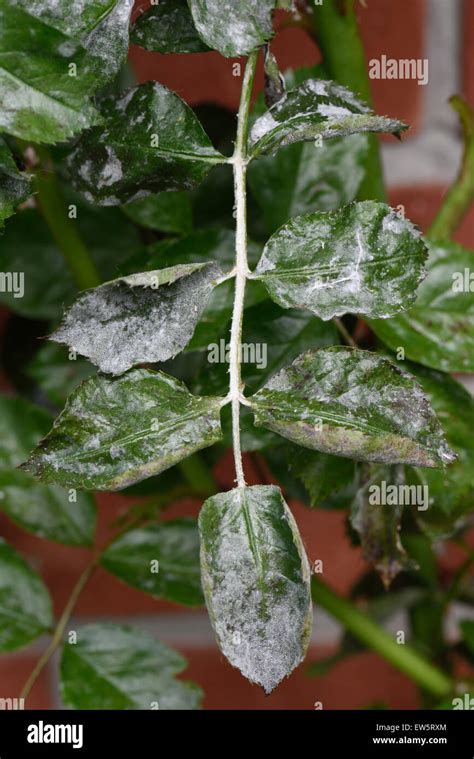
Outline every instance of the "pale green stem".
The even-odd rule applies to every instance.
[[[229,368],[230,376],[229,398],[232,405],[232,426],[233,446],[237,486],[242,487],[246,486],[242,460],[240,432],[240,409],[243,387],[241,373],[241,353],[242,329],[246,283],[249,273],[247,254],[247,217],[246,180],[248,156],[247,149],[251,95],[258,54],[257,50],[249,56],[244,74],[238,118],[238,125],[235,149],[231,162],[233,166],[235,195],[236,227],[235,290],[230,342]]]

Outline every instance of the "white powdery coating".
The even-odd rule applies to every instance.
[[[451,463],[456,457],[445,441],[443,431],[426,395],[413,377],[403,372],[379,355],[352,348],[310,350],[298,357],[291,366],[275,375],[254,397],[255,408],[260,415],[259,422],[302,445],[331,453],[384,463],[404,463],[433,467],[443,463]],[[323,419],[323,433],[313,434],[317,421]]]
[[[123,171],[121,162],[116,155],[114,151],[110,146],[106,146],[107,156],[107,161],[103,166],[97,180],[97,187],[101,188],[105,186],[110,186],[120,181],[123,176]],[[79,174],[86,180],[89,178],[83,173],[85,165],[81,167]]]
[[[271,486],[256,486],[233,490],[210,499],[205,505],[200,519],[202,580],[211,619],[221,649],[231,663],[238,668],[250,681],[258,683],[268,694],[304,659],[311,632],[312,614],[309,585],[310,571],[308,562],[295,521],[278,488]],[[206,510],[214,510],[221,520],[217,550],[207,544],[203,524]],[[294,550],[300,564],[299,581],[283,576],[281,555]],[[292,533],[292,546],[283,545],[280,534],[272,529],[271,520],[286,520]],[[258,567],[249,537],[249,529],[255,531],[254,542],[257,552],[267,552],[265,559]],[[244,516],[243,498],[248,515]]]
[[[361,313],[377,318],[387,318],[410,307],[415,298],[416,288],[423,276],[426,252],[419,233],[411,223],[401,218],[389,207],[371,200],[330,212],[317,212],[293,219],[274,234],[265,247],[257,269],[273,298],[284,308],[296,307],[307,309],[324,320],[350,313]]]
[[[182,278],[170,285],[162,285],[155,289],[149,281],[150,272],[122,279],[85,292],[68,311],[62,324],[52,337],[54,341],[66,344],[88,358],[104,372],[119,375],[138,363],[165,361],[173,357],[182,350],[192,337],[196,325],[205,307],[216,280],[222,271],[215,264],[197,269],[186,277],[183,270],[178,271]]]
[[[102,60],[104,72],[113,73],[118,70],[122,58],[125,58],[128,47],[129,33],[129,22],[133,6],[133,0],[118,0],[115,6],[102,23],[96,28],[92,30],[83,43],[88,51]]]
[[[267,40],[272,34],[271,13],[274,7],[274,0],[259,0],[259,2],[251,2],[240,0],[190,0],[190,7],[196,29],[204,41],[211,47],[228,56],[247,54]]]

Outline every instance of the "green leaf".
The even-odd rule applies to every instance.
[[[319,136],[323,139],[348,135],[363,132],[386,132],[398,135],[408,127],[398,120],[375,115],[368,105],[361,101],[348,89],[334,82],[310,79],[291,90],[253,124],[249,139],[250,154],[253,158],[263,154],[271,154],[281,148],[296,142],[315,140]]]
[[[297,307],[307,309],[324,320],[350,312],[386,318],[409,307],[415,300],[417,286],[423,276],[426,248],[417,230],[409,221],[402,219],[385,204],[372,201],[351,204],[333,212],[317,212],[293,219],[273,235],[266,245],[255,274],[265,285],[271,297],[283,308]]]
[[[254,486],[237,489],[211,497],[204,504],[200,514],[199,523],[201,538],[201,563],[203,587],[209,614],[221,649],[232,665],[238,667],[249,680],[262,686],[268,694],[304,659],[311,633],[312,615],[310,591],[310,568],[295,521],[278,488],[274,486]]]
[[[116,205],[139,199],[149,194],[167,191],[188,190],[198,185],[214,166],[226,160],[213,146],[193,112],[180,97],[157,82],[147,82],[116,97],[107,98],[102,105],[103,124],[86,132],[80,139],[67,162],[76,187],[89,201],[104,205]]]
[[[149,196],[124,206],[122,211],[137,224],[147,228],[166,233],[182,235],[190,234],[192,227],[192,206],[189,194],[184,192],[167,192]]]
[[[402,372],[393,364],[376,354],[340,346],[316,351],[309,350],[296,359],[291,366],[281,371],[249,400],[256,416],[255,423],[270,429],[304,447],[368,462],[393,463],[407,463],[421,466],[436,467],[452,462],[456,457],[446,443],[439,423],[426,397],[419,386],[411,376]]]
[[[51,343],[46,343],[40,348],[27,368],[28,377],[34,380],[37,385],[49,400],[57,407],[61,407],[72,392],[82,381],[90,377],[95,371],[93,366],[78,356],[72,361],[62,347]]]
[[[404,348],[406,357],[432,368],[448,372],[474,372],[474,276],[470,273],[474,267],[474,253],[455,243],[429,243],[428,275],[420,287],[415,304],[408,312],[386,321],[373,320],[369,322],[375,334],[392,349]]]
[[[306,214],[316,210],[329,211],[334,210],[354,200],[357,194],[364,175],[364,169],[368,148],[367,136],[363,134],[356,134],[341,138],[336,138],[323,142],[319,148],[309,143],[296,143],[280,150],[275,156],[263,156],[249,166],[249,182],[252,192],[262,210],[270,235],[293,217]]]
[[[0,652],[11,651],[25,646],[50,629],[53,623],[52,605],[48,590],[40,578],[13,549],[0,539]]]
[[[205,44],[198,34],[186,0],[160,0],[159,4],[154,6],[138,17],[131,31],[131,42],[150,51],[162,53],[192,53],[209,51],[209,47]]]
[[[163,598],[189,606],[200,606],[204,601],[201,588],[199,553],[199,536],[196,521],[188,517],[167,522],[149,525],[128,532],[113,542],[102,555],[101,562],[102,566],[124,582],[157,598]]]
[[[0,292],[0,301],[14,312],[31,319],[57,320],[62,316],[65,305],[70,305],[77,293],[77,285],[41,214],[34,210],[25,210],[12,219],[6,227],[0,246],[0,271],[12,274],[16,290],[9,292]],[[117,208],[94,208],[79,204],[75,198],[70,201],[76,203],[78,212],[77,225],[81,236],[87,245],[98,268],[105,280],[115,277],[118,268],[124,269],[126,261],[140,245],[137,229]],[[18,276],[24,273],[23,288],[17,286],[22,284]]]
[[[6,219],[14,214],[18,205],[27,199],[31,194],[31,177],[26,173],[19,170],[8,146],[0,136],[0,229],[2,228]]]
[[[120,278],[83,293],[67,313],[60,327],[51,337],[54,341],[68,345],[100,368],[104,372],[118,375],[140,363],[166,361],[181,352],[191,338],[216,281],[222,273],[217,264],[197,264],[181,265]]]
[[[51,423],[51,415],[46,411],[20,398],[0,396],[0,471],[13,469],[21,463],[49,428]]]
[[[403,467],[395,467],[365,466],[363,470],[351,510],[351,524],[360,536],[365,558],[375,566],[387,590],[396,576],[403,570],[413,566],[400,540],[400,533],[403,505],[397,496],[394,503],[383,503],[379,494],[383,481],[388,486],[405,486]]]
[[[39,537],[63,544],[74,546],[91,546],[94,541],[96,518],[96,507],[93,499],[89,494],[81,493],[71,494],[71,502],[68,492],[58,486],[41,484],[26,472],[18,470],[0,472],[0,510],[19,526]]]
[[[466,524],[472,511],[472,505],[474,497],[474,447],[472,433],[474,426],[474,397],[452,377],[414,364],[408,364],[408,368],[416,377],[441,422],[447,441],[458,457],[456,462],[445,470],[436,470],[416,469],[413,478],[414,484],[427,486],[429,495],[429,508],[423,511],[417,510],[416,519],[426,534],[433,540],[446,539]]]
[[[84,489],[118,490],[146,478],[160,473],[191,454],[216,442],[221,438],[220,421],[221,399],[192,396],[182,383],[170,376],[139,368],[114,380],[100,375],[87,380],[73,393],[51,431],[23,466],[41,480]]]
[[[188,0],[196,29],[203,40],[210,48],[217,50],[226,57],[236,57],[246,55],[270,39],[273,33],[272,26],[272,13],[277,0],[241,0],[237,3],[232,0]]]
[[[180,681],[174,677],[186,667],[186,660],[179,654],[161,643],[147,633],[135,627],[104,623],[85,625],[78,630],[77,644],[64,644],[60,667],[60,687],[62,699],[66,706],[76,709],[115,710],[135,709],[186,710],[199,708],[202,696],[201,690],[193,683]]]
[[[333,509],[334,508],[346,508],[353,501],[354,493],[355,463],[350,459],[314,451],[306,450],[291,445],[285,447],[289,463],[290,473],[303,483],[309,495],[309,504],[313,507]]]
[[[21,0],[17,2],[1,2],[0,10],[0,127],[18,137],[38,142],[54,142],[66,139],[79,131],[99,122],[99,115],[89,100],[89,96],[115,75],[125,59],[128,47],[128,25],[133,2],[128,0],[89,3],[85,13],[78,14],[72,1],[58,4],[52,1],[34,4]]]
[[[51,425],[51,416],[41,409],[20,398],[7,398],[0,396],[0,509],[22,528],[40,537],[64,544],[80,546],[91,545],[94,537],[96,517],[96,506],[91,496],[83,493],[69,494],[60,487],[43,485],[35,480],[29,473],[15,469],[27,456],[31,450],[46,433]]]

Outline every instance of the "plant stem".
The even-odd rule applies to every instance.
[[[410,646],[397,644],[392,637],[369,617],[348,601],[340,597],[328,586],[320,580],[313,578],[312,585],[312,599],[346,627],[345,628],[367,646],[376,652],[428,692],[437,697],[442,698],[447,696],[454,691],[455,685],[453,681]]]
[[[370,105],[373,104],[363,45],[360,36],[354,6],[354,0],[344,0],[344,12],[341,12],[341,0],[325,0],[321,5],[313,2],[314,18],[317,41],[323,55],[323,65],[329,76],[350,89]],[[384,183],[379,144],[376,135],[369,134],[369,152],[366,162],[366,173],[359,192],[359,200],[372,199],[382,201],[387,199]]]
[[[95,287],[101,284],[101,278],[87,248],[81,238],[74,220],[69,218],[67,204],[57,177],[52,168],[52,162],[48,150],[43,146],[35,146],[35,151],[41,159],[41,169],[36,173],[35,183],[38,194],[39,205],[53,237],[58,245],[80,289],[86,289]]]
[[[348,345],[354,348],[358,348],[357,342],[354,339],[345,326],[342,320],[338,317],[333,317],[333,321],[341,335]]]
[[[247,210],[246,195],[247,149],[250,104],[253,83],[258,55],[258,50],[249,55],[244,75],[238,118],[237,136],[232,160],[234,179],[236,222],[235,292],[230,340],[229,370],[230,374],[230,396],[232,407],[232,434],[237,486],[245,487],[245,479],[242,461],[240,433],[240,408],[242,392],[241,363],[241,350],[242,328],[246,282],[249,274],[247,255]]]
[[[99,563],[99,558],[97,555],[85,569],[80,576],[71,594],[60,618],[50,642],[48,646],[38,661],[27,680],[20,695],[20,698],[26,699],[37,679],[61,643],[64,632],[80,596],[84,588],[94,573]]]
[[[456,230],[474,199],[474,112],[467,102],[460,96],[453,96],[449,102],[453,108],[459,115],[463,131],[464,143],[464,151],[460,171],[455,181],[445,196],[437,215],[428,232],[430,238],[439,241],[447,241]]]

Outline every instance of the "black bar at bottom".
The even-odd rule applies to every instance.
[[[458,759],[472,759],[474,755],[474,714],[470,711],[261,711],[210,711],[188,712],[153,711],[0,711],[0,759],[23,759],[30,756],[57,757],[91,757],[100,755],[99,751],[115,752],[118,757],[142,757],[170,752],[170,740],[174,750],[180,754],[188,748],[194,752],[201,746],[205,749],[214,745],[216,752],[226,754],[230,748],[233,754],[239,747],[248,752],[251,746],[253,752],[261,746],[267,755],[272,748],[282,751],[290,740],[296,751],[305,746],[305,754],[310,746],[317,756],[332,759],[328,751],[374,757],[454,757]]]

